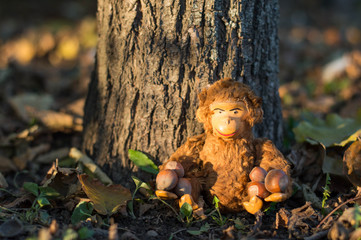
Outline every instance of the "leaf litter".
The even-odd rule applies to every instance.
[[[94,57],[96,38],[96,22],[94,17],[79,19],[72,30],[66,22],[50,22],[39,27],[30,27],[24,31],[24,23],[4,21],[0,24],[0,95],[0,124],[0,235],[20,239],[31,237],[42,239],[127,239],[167,239],[171,236],[175,239],[239,239],[256,237],[285,239],[290,238],[320,239],[328,235],[329,239],[344,238],[357,239],[360,235],[358,206],[354,203],[360,203],[358,188],[359,150],[351,148],[360,132],[361,52],[353,47],[361,44],[361,31],[353,25],[354,17],[347,25],[344,34],[332,27],[318,29],[314,26],[288,26],[292,21],[283,22],[281,17],[280,33],[281,97],[287,132],[285,145],[290,147],[286,156],[293,164],[294,194],[288,201],[266,208],[264,214],[255,217],[243,212],[235,214],[225,214],[219,217],[226,220],[221,227],[211,216],[204,220],[192,220],[189,227],[177,220],[175,213],[168,207],[178,208],[170,200],[167,205],[152,197],[152,181],[147,188],[140,188],[133,200],[134,219],[124,212],[124,204],[132,198],[132,191],[119,187],[111,187],[112,181],[93,160],[80,151],[83,110],[91,70],[94,65]],[[137,152],[135,158],[142,163],[138,166],[141,171],[155,173],[159,170],[145,154]],[[327,172],[331,177],[329,196],[323,199]],[[83,190],[77,175],[85,172],[85,188],[91,193],[89,197]],[[302,9],[281,0],[284,9],[298,12]],[[336,211],[330,215],[322,215],[322,201],[331,209]],[[213,205],[204,203],[205,215],[214,209]],[[314,112],[313,118],[305,114],[304,109]],[[80,7],[72,5],[72,12]],[[102,199],[93,198],[101,194]],[[92,14],[97,9],[93,5]],[[119,207],[123,212],[115,211]],[[340,53],[334,52],[337,47]],[[334,14],[342,14],[341,10]]]

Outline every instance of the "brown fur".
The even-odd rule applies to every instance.
[[[288,163],[271,141],[264,139],[254,139],[252,133],[252,128],[254,124],[262,120],[263,112],[261,108],[261,99],[255,96],[248,86],[230,79],[223,79],[215,83],[208,89],[204,89],[199,95],[200,106],[197,111],[197,119],[204,124],[205,133],[188,139],[170,158],[168,161],[177,161],[181,163],[185,170],[185,176],[191,180],[192,186],[192,195],[196,202],[202,191],[209,203],[215,194],[220,200],[221,211],[236,212],[243,209],[242,202],[247,199],[246,186],[249,181],[249,173],[254,166],[260,166],[268,171],[272,169],[283,169],[290,177],[290,167]],[[216,101],[238,101],[244,103],[248,111],[242,131],[242,137],[237,139],[225,140],[213,135],[211,122],[210,120],[213,113],[208,106]],[[291,195],[291,184],[286,194]]]

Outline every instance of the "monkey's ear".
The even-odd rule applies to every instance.
[[[249,112],[250,116],[249,122],[252,128],[254,125],[254,124],[262,122],[263,118],[262,101],[263,100],[259,97],[253,97],[251,101],[252,105],[251,109],[247,109],[251,112]]]
[[[204,105],[205,100],[206,102],[207,96],[207,90],[206,88],[204,89],[198,94],[199,104],[200,106]]]
[[[196,116],[199,122],[204,123],[205,123],[207,119],[207,115],[208,107],[205,106],[205,104],[207,97],[207,89],[203,89],[198,95],[199,102],[199,106],[196,112]]]
[[[263,111],[261,107],[258,107],[260,108],[254,109],[252,116],[253,114],[252,118],[253,116],[253,124],[254,124],[262,122],[263,118]]]

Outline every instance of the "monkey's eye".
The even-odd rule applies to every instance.
[[[224,111],[221,110],[218,110],[217,113],[220,114]]]
[[[234,110],[233,112],[234,114],[238,114],[238,110]]]

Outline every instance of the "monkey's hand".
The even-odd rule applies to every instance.
[[[177,199],[178,197],[175,193],[163,190],[156,190],[155,192],[156,196],[163,200],[166,200]]]
[[[264,198],[265,201],[270,202],[280,202],[284,201],[288,198],[290,197],[292,190],[291,184],[289,178],[285,173],[285,172],[279,169],[273,169],[268,172],[266,177],[265,180],[265,186],[267,190],[271,193],[268,197]]]

